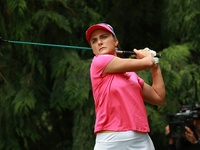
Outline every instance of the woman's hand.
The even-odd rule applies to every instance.
[[[145,49],[140,50],[134,49],[133,51],[137,54],[133,56],[136,57],[138,59],[142,59],[146,57],[150,57],[148,58],[153,59],[153,57],[149,50]]]

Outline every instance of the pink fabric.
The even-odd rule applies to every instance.
[[[130,72],[114,74],[105,74],[101,75],[104,69],[107,65],[115,56],[111,55],[98,55],[93,58],[90,70],[91,79],[93,90],[93,94],[95,102],[96,119],[95,126],[95,134],[100,131],[103,130],[124,131],[133,130],[144,132],[148,132],[150,131],[148,123],[146,109],[144,104],[142,90],[141,86],[143,85],[144,81],[140,78],[139,78],[135,72]]]

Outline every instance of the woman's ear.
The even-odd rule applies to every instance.
[[[116,39],[115,39],[115,46],[116,48],[118,44],[118,40]]]

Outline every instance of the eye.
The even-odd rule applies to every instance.
[[[93,44],[98,40],[95,39],[90,42]]]
[[[102,38],[104,39],[108,37],[107,35],[103,35]]]

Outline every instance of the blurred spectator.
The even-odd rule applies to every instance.
[[[169,150],[200,150],[200,118],[193,120],[193,124],[190,128],[186,126],[185,127],[186,131],[184,136],[176,139],[172,137],[169,137],[168,144],[169,144],[168,149]],[[168,135],[170,134],[170,129],[168,124],[165,129],[165,134]],[[200,114],[200,105],[195,109],[198,110]]]

